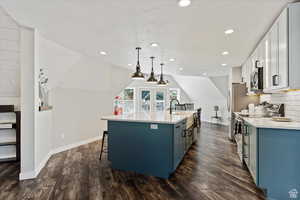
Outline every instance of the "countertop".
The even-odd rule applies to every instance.
[[[300,130],[300,122],[296,121],[288,122],[277,122],[272,120],[272,118],[267,118],[249,117],[242,117],[245,121],[246,122],[251,125],[258,128],[263,128],[280,129],[285,129],[296,130]],[[234,114],[238,114],[240,113],[236,113]]]
[[[104,116],[100,119],[104,120],[115,121],[134,122],[154,123],[169,124],[175,124],[187,118],[192,116],[196,111],[186,111],[174,112],[171,116],[169,112],[165,111],[166,112],[148,112],[150,113],[144,112],[138,112],[130,114],[116,115]]]

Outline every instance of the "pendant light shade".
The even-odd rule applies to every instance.
[[[152,83],[157,83],[157,79],[155,77],[153,65],[153,62],[155,57],[152,56],[151,58],[150,56],[152,68],[151,71],[150,76],[147,81],[147,82]]]
[[[163,63],[159,64],[161,65],[161,71],[160,80],[158,81],[158,85],[163,86],[167,85],[167,83],[168,82],[164,81],[163,74],[163,68],[164,64]]]
[[[140,47],[136,47],[137,53],[137,60],[136,71],[133,73],[132,78],[132,79],[137,80],[142,80],[144,79],[144,75],[141,71],[141,68],[139,60],[139,53],[141,49]]]

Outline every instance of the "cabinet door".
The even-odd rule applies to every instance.
[[[279,84],[278,88],[287,88],[288,86],[288,24],[287,9],[285,9],[280,16],[278,22],[278,43],[279,41],[278,48],[278,66]]]
[[[270,56],[271,48],[271,40],[270,33],[268,33],[265,37],[263,41],[264,43],[264,55],[265,59],[264,68],[264,89],[266,90],[270,90],[272,86],[271,81],[271,54]]]
[[[252,126],[248,126],[249,136],[249,170],[253,178],[255,183],[257,183],[257,130],[256,128]]]
[[[275,23],[271,29],[270,32],[270,70],[271,82],[271,86],[272,88],[278,86],[278,85],[275,80],[279,73],[278,70],[278,23]]]
[[[251,57],[247,60],[246,65],[247,65],[247,69],[246,80],[247,80],[246,84],[248,92],[248,94],[249,94],[253,93],[251,91],[251,74],[253,70],[252,61]]]
[[[173,169],[175,170],[180,162],[182,158],[183,153],[182,136],[182,130],[181,123],[179,123],[174,126],[174,136],[173,155]]]

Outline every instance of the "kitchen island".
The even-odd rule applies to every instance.
[[[170,115],[168,112],[135,113],[124,115],[102,117],[102,120],[108,120],[108,158],[111,162],[112,168],[127,171],[132,171],[143,174],[155,176],[163,178],[167,178],[174,172],[189,148],[197,138],[197,133],[199,129],[195,126],[195,112],[191,111],[184,111]]]
[[[274,121],[270,118],[243,117],[244,123],[243,146],[243,159],[249,170],[257,186],[265,190],[267,195],[268,199],[290,199],[290,194],[300,192],[300,174],[299,172],[300,160],[299,156],[300,152],[299,148],[300,144],[300,123],[296,121],[290,122],[278,122]]]

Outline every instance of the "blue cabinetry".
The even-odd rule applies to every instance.
[[[300,131],[295,130],[273,129],[258,129],[258,139],[259,143],[258,148],[258,153],[259,157],[258,164],[258,174],[259,181],[258,185],[259,187],[267,189],[267,196],[271,199],[290,199],[289,193],[295,191],[300,192]],[[300,199],[299,194],[297,198],[292,199]]]
[[[176,124],[156,124],[136,122],[108,121],[108,130],[109,134],[108,141],[108,145],[109,151],[108,155],[112,165],[112,168],[121,170],[134,171],[140,173],[164,178],[168,178],[170,174],[174,172],[182,160],[187,149],[185,133],[186,125],[186,121],[184,120]]]
[[[286,199],[290,199],[290,192],[300,191],[300,174],[299,170],[300,164],[300,130],[273,129],[261,128],[257,128],[246,123],[249,140],[248,145],[244,147],[248,149],[249,154],[245,160],[249,170],[257,186],[266,190],[268,199],[274,199],[279,200]],[[295,199],[300,199],[299,197]]]

